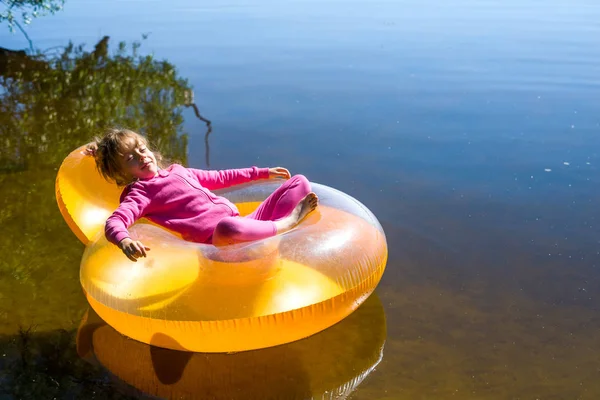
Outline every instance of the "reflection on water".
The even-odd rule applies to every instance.
[[[82,46],[69,45],[59,54],[52,56],[28,56],[21,53],[3,54],[0,73],[2,90],[1,97],[3,106],[0,113],[1,133],[4,141],[0,156],[0,165],[3,171],[29,170],[42,167],[53,168],[73,145],[84,143],[93,135],[109,126],[117,125],[130,126],[146,134],[155,145],[163,151],[185,162],[187,140],[181,133],[182,116],[178,106],[183,105],[185,93],[190,90],[187,81],[177,76],[174,66],[164,61],[156,61],[151,57],[138,55],[139,43],[134,43],[130,51],[123,42],[114,54],[109,53],[109,37],[105,36],[95,46],[93,51],[85,51]]]
[[[90,307],[80,326],[77,337],[77,348],[80,355],[91,361],[96,360],[114,375],[143,392],[163,398],[259,399],[302,399],[319,398],[344,399],[369,375],[381,360],[386,336],[385,314],[381,303],[376,295],[372,295],[358,310],[336,325],[320,333],[303,340],[262,350],[225,354],[186,353],[155,347],[129,339],[116,331],[99,318]]]
[[[98,317],[91,308],[86,311],[77,332],[63,330],[43,332],[24,331],[14,336],[0,336],[0,346],[4,353],[0,361],[0,392],[15,398],[120,398],[152,396],[163,398],[262,399],[306,399],[315,398],[346,399],[382,360],[386,337],[386,319],[382,304],[376,295],[372,295],[357,311],[333,327],[303,340],[262,350],[225,354],[211,354],[180,352],[151,346],[130,339],[118,333]]]
[[[205,167],[210,169],[210,153],[209,136],[212,131],[212,122],[201,115],[197,105],[194,101],[194,91],[190,91],[186,93],[186,107],[192,107],[195,115],[198,119],[206,124],[206,131],[204,136],[205,154]]]

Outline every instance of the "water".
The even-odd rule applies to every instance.
[[[42,93],[64,93],[56,88],[19,94],[20,100],[45,106],[22,115],[3,98],[2,134],[13,138],[2,154],[0,219],[5,233],[0,240],[0,329],[2,348],[0,382],[21,397],[44,398],[73,395],[102,398],[115,392],[133,396],[168,387],[173,395],[236,396],[245,386],[257,398],[275,392],[286,398],[328,395],[356,399],[446,398],[527,399],[540,398],[597,399],[600,393],[597,353],[600,345],[597,293],[600,289],[597,213],[600,117],[600,56],[594,51],[600,43],[600,6],[590,1],[462,1],[451,3],[428,1],[315,2],[310,0],[213,3],[141,1],[101,2],[68,0],[62,13],[37,20],[27,29],[37,49],[44,50],[72,42],[85,44],[88,51],[107,34],[111,53],[121,40],[130,44],[148,34],[138,52],[167,60],[194,89],[195,101],[203,117],[212,121],[212,133],[190,108],[182,108],[182,120],[169,125],[171,104],[153,99],[155,107],[133,121],[156,124],[173,152],[195,168],[226,168],[253,165],[282,166],[357,197],[375,213],[386,231],[391,253],[386,272],[370,303],[339,329],[278,351],[261,353],[236,362],[256,367],[238,371],[221,358],[172,361],[173,355],[123,341],[104,325],[91,336],[101,366],[89,361],[89,349],[74,346],[86,337],[79,328],[88,308],[77,280],[82,247],[61,218],[54,200],[54,176],[63,156],[92,135],[92,124],[105,122],[104,109],[122,107],[94,89],[90,99],[71,94],[59,101]],[[278,385],[250,385],[243,378],[252,371],[263,377],[282,370]],[[2,46],[13,50],[28,47],[24,38],[1,31]],[[131,359],[139,364],[139,382],[127,381]],[[198,379],[206,365],[229,373]],[[269,360],[289,360],[285,368],[269,369]],[[171,139],[174,132],[189,134],[187,143]],[[120,82],[129,72],[114,69],[114,82]],[[184,366],[165,376],[164,364]],[[171,82],[173,92],[180,96],[184,89]],[[113,374],[130,384],[106,376],[106,366]],[[112,346],[126,356],[104,351]],[[49,109],[60,110],[52,120]],[[191,380],[205,385],[186,386]]]

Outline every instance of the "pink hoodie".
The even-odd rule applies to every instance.
[[[187,168],[174,163],[166,169],[159,170],[157,176],[147,180],[139,180],[127,186],[121,195],[119,206],[106,221],[105,230],[106,239],[117,245],[124,238],[130,237],[128,229],[139,218],[144,217],[170,230],[180,233],[185,240],[203,243],[210,243],[216,225],[223,217],[240,215],[237,207],[227,199],[213,194],[210,190],[218,189],[255,180],[269,178],[269,169],[256,167],[216,171],[209,171]]]

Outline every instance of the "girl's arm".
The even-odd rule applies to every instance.
[[[188,169],[198,180],[202,186],[210,190],[220,189],[243,183],[261,179],[270,179],[270,168],[259,168],[254,166],[249,168],[221,170],[204,170],[189,168]]]
[[[130,237],[128,229],[132,224],[144,215],[147,208],[151,201],[143,189],[133,186],[122,197],[121,203],[118,207],[107,220],[105,226],[105,235],[108,241],[122,248],[120,242]]]

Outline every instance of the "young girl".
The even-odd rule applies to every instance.
[[[120,198],[120,205],[106,221],[105,232],[107,240],[120,247],[126,256],[133,261],[145,256],[149,248],[139,241],[131,239],[127,229],[137,220],[143,217],[180,234],[185,240],[202,243],[211,243],[217,246],[263,239],[290,230],[318,205],[318,197],[311,191],[309,181],[302,174],[291,177],[288,170],[280,167],[270,168],[250,168],[210,171],[187,168],[175,163],[163,169],[160,155],[152,152],[143,136],[127,129],[113,129],[87,146],[87,154],[94,156],[98,170],[105,179],[125,187]],[[250,215],[241,217],[235,205],[225,198],[214,194],[212,190],[256,180],[282,178],[287,181],[276,190]]]

